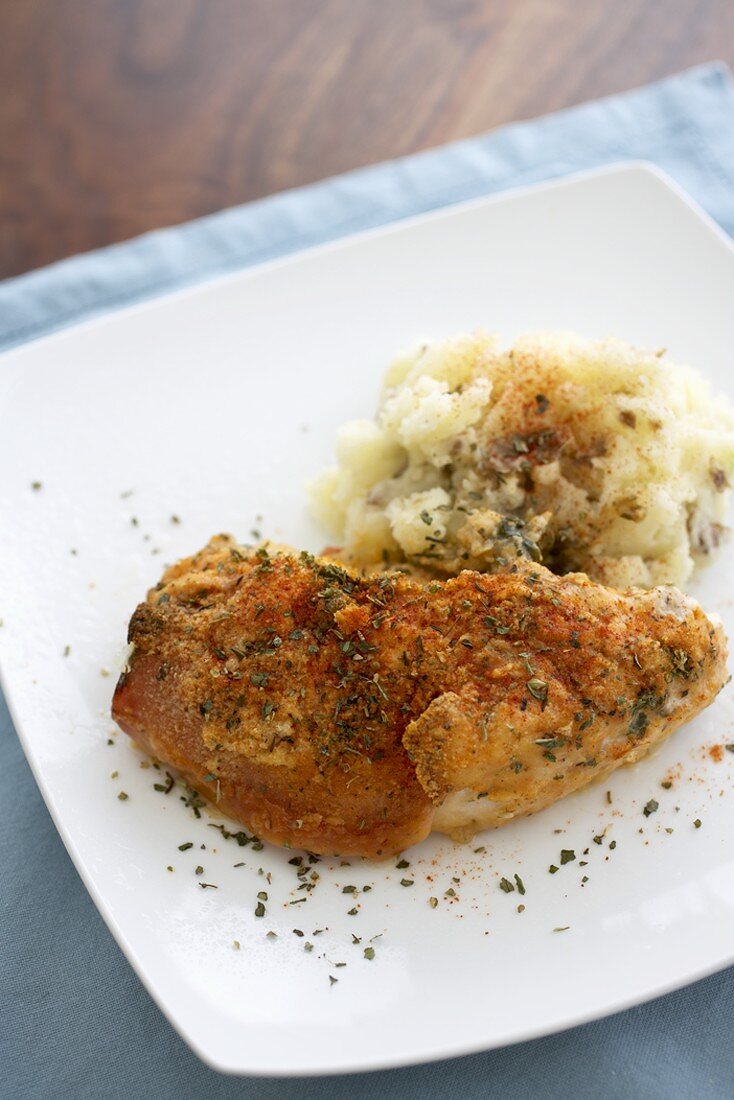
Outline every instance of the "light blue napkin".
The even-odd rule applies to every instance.
[[[725,972],[650,1004],[565,1033],[503,1050],[423,1067],[360,1076],[288,1081],[225,1078],[201,1064],[171,1029],[124,960],[87,895],[49,819],[0,700],[0,1100],[199,1100],[253,1100],[392,1100],[432,1100],[460,1094],[468,1100],[607,1100],[731,1100],[734,1095],[734,971]],[[352,232],[463,199],[620,160],[647,158],[669,172],[726,229],[734,234],[734,85],[724,66],[707,65],[646,88],[399,161],[370,168],[73,259],[0,285],[0,349],[134,301]]]

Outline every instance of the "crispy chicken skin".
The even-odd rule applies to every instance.
[[[171,567],[132,616],[129,632],[132,654],[115,692],[112,716],[145,749],[180,772],[190,784],[264,839],[317,852],[383,858],[421,840],[434,828],[467,838],[476,831],[537,810],[644,753],[711,702],[726,680],[726,645],[722,630],[693,602],[673,588],[617,593],[576,574],[560,578],[539,566],[519,564],[513,573],[490,575],[466,571],[449,581],[424,583],[395,573],[361,577],[329,561],[285,549],[243,547],[220,535],[198,554]]]

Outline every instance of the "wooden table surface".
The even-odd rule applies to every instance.
[[[62,257],[382,159],[391,158],[653,80],[698,62],[720,57],[734,66],[734,0],[0,0],[0,277],[19,273]]]

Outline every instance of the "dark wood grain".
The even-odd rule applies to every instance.
[[[718,57],[734,65],[734,6],[731,0],[0,0],[0,276],[18,273],[59,258],[279,190],[647,82],[688,65]]]

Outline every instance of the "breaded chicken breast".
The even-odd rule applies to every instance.
[[[359,576],[330,561],[284,549],[244,547],[221,535],[196,555],[169,568],[130,622],[131,656],[114,694],[113,716],[125,732],[259,837],[319,853],[384,857],[408,847],[436,829],[466,838],[479,830],[536,811],[643,754],[710,703],[727,678],[725,637],[695,602],[670,587],[621,593],[602,587],[582,575],[555,576],[542,567],[518,562],[511,573],[491,575],[467,571],[450,580],[426,582],[397,574]]]

